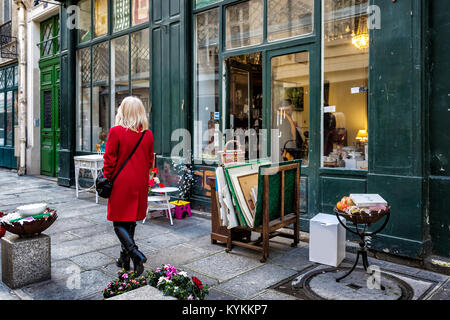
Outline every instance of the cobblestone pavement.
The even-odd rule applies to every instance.
[[[77,200],[74,188],[61,187],[54,181],[37,177],[28,176],[18,177],[16,173],[0,168],[0,211],[14,210],[19,205],[40,202],[46,202],[58,212],[58,220],[44,233],[51,236],[52,279],[47,281],[12,290],[0,281],[0,300],[15,299],[102,299],[102,291],[109,280],[115,279],[117,268],[114,263],[119,254],[120,244],[113,231],[112,224],[106,220],[106,201],[101,199],[99,204],[95,204],[95,195],[83,192]],[[226,253],[223,244],[211,244],[210,237],[211,221],[201,217],[194,216],[181,220],[174,219],[174,226],[170,225],[169,220],[165,217],[152,218],[144,224],[138,222],[136,233],[136,242],[140,249],[147,257],[146,270],[168,263],[185,270],[191,275],[196,275],[211,287],[208,299],[296,299],[292,296],[270,289],[276,284],[314,266],[308,259],[308,244],[301,242],[297,248],[290,248],[290,240],[277,237],[270,242],[271,250],[268,262],[264,264],[259,262],[260,254],[244,248],[234,248],[231,253]],[[421,270],[388,263],[383,261],[382,265],[391,269],[417,275],[426,273],[430,277],[435,276],[441,285],[435,289],[437,299],[448,299],[448,277]],[[73,274],[80,272],[80,287],[73,288]],[[348,262],[353,259],[354,254],[348,254]]]

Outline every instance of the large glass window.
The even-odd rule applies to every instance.
[[[114,117],[123,99],[129,95],[129,35],[125,35],[118,38],[113,39],[111,42],[111,62],[112,70],[111,74],[112,80],[112,106],[114,107],[113,112],[112,123],[114,123]]]
[[[14,146],[14,127],[17,123],[18,116],[17,109],[17,86],[15,76],[16,65],[12,67],[6,67],[0,70],[0,146]]]
[[[195,15],[195,76],[194,83],[195,87],[194,122],[194,155],[196,158],[213,159],[217,159],[217,141],[215,141],[215,131],[219,129],[219,119],[218,115],[219,109],[219,78],[218,74],[219,68],[218,49],[219,35],[218,8]]]
[[[324,0],[324,46],[323,119],[323,155],[322,162],[323,166],[351,169],[368,169],[368,122],[367,118],[368,110],[368,75],[369,53],[369,34],[367,26],[367,0],[346,1]]]
[[[123,30],[129,27],[130,25],[130,17],[129,10],[130,0],[113,0],[113,14],[112,18],[113,22],[113,32]]]
[[[4,146],[5,144],[5,95],[2,91],[0,94],[0,146]]]
[[[279,160],[284,161],[298,159],[303,159],[302,165],[308,165],[309,118],[309,52],[301,52],[275,57],[271,59],[272,108],[272,129],[278,129],[278,134],[272,133],[272,152],[278,153]]]
[[[91,0],[80,0],[77,5],[78,5],[79,9],[78,34],[78,39],[80,43],[91,39]]]
[[[196,8],[200,8],[208,5],[216,3],[222,0],[195,0],[195,4]]]
[[[229,49],[253,45],[262,43],[263,39],[263,0],[250,0],[248,1],[229,6],[226,9],[226,48]]]
[[[91,60],[90,47],[78,50],[77,55],[77,110],[76,123],[77,131],[76,148],[80,151],[91,151],[91,110],[90,106],[91,98],[91,69],[90,71]]]
[[[93,146],[101,145],[105,144],[109,129],[109,119],[108,115],[109,109],[109,60],[104,58],[109,55],[109,47],[108,42],[103,42],[93,46],[92,55],[93,59],[92,64],[93,69],[92,76],[92,132]]]
[[[314,0],[268,0],[268,40],[270,41],[308,34],[313,31],[313,22]]]
[[[131,34],[131,67],[132,95],[140,98],[144,105],[148,113],[149,111],[149,103],[150,81],[149,75],[150,71],[150,58],[149,35],[149,29],[144,29],[142,30]]]
[[[95,28],[94,31],[95,37],[101,36],[106,34],[108,31],[108,0],[95,0],[94,17],[94,24]]]
[[[137,25],[149,21],[149,0],[133,0],[132,5],[132,26]]]

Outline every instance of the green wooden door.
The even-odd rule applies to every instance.
[[[59,152],[60,123],[59,125],[59,61],[57,58],[54,62],[44,67],[41,67],[41,91],[40,95],[41,113],[41,174],[51,176],[57,176],[59,160],[58,158]]]
[[[60,84],[60,60],[58,55],[59,49],[59,16],[54,16],[40,24],[40,35],[41,42],[39,43],[40,51],[40,102],[41,110],[40,114],[41,140],[41,174],[53,177],[57,175],[59,168],[60,129],[59,105],[60,97],[59,82]]]
[[[151,127],[154,134],[155,151],[158,155],[169,156],[172,149],[179,141],[171,141],[172,134],[175,130],[187,127],[186,82],[186,52],[185,29],[185,0],[152,0],[152,19],[150,40],[151,44],[151,115]]]

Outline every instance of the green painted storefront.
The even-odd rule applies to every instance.
[[[133,59],[132,41],[134,32],[148,30],[149,56],[149,110],[159,166],[170,160],[171,149],[179,142],[170,140],[174,129],[185,128],[193,132],[197,111],[195,31],[196,16],[212,10],[218,12],[218,80],[217,96],[210,98],[218,101],[219,118],[210,124],[226,129],[230,128],[229,112],[230,64],[223,63],[234,57],[259,53],[261,69],[255,71],[262,79],[248,90],[262,90],[261,103],[262,127],[270,128],[272,113],[271,109],[273,78],[272,71],[277,57],[308,54],[309,133],[307,166],[302,167],[303,191],[306,196],[301,223],[302,230],[308,231],[309,219],[319,212],[331,213],[336,202],[349,193],[380,193],[392,206],[391,220],[383,232],[371,242],[372,249],[420,259],[432,252],[449,257],[449,202],[450,182],[449,172],[450,143],[448,109],[450,105],[450,93],[448,89],[448,66],[447,51],[450,25],[439,21],[448,21],[450,14],[450,4],[445,0],[419,1],[370,0],[369,4],[380,8],[381,28],[370,30],[367,91],[368,155],[368,170],[339,169],[323,167],[321,158],[322,142],[322,1],[314,0],[312,31],[308,35],[268,42],[268,0],[261,1],[263,11],[261,42],[247,47],[227,49],[225,21],[228,7],[241,4],[246,1],[204,1],[196,7],[193,0],[154,0],[149,2],[150,13],[148,21],[138,24],[113,32],[114,1],[108,1],[108,29],[106,33],[81,43],[76,29],[61,28],[60,75],[61,124],[58,185],[69,186],[74,184],[73,156],[94,152],[95,138],[91,128],[90,150],[80,150],[76,123],[79,101],[77,83],[77,55],[82,49],[91,50],[93,59],[97,44],[109,43],[105,58],[111,59],[116,38],[129,35],[130,59]],[[194,168],[196,181],[192,201],[196,207],[208,210],[210,201],[207,180],[215,165],[197,164]],[[95,84],[95,74],[90,80],[90,107],[94,106],[93,87],[100,86],[106,94],[114,90],[112,79],[118,80],[110,72],[103,84]],[[143,87],[133,86],[133,75],[130,70],[128,93]],[[69,19],[63,9],[61,16],[61,25],[65,25]],[[78,2],[65,1],[67,7]],[[191,144],[196,149],[196,141],[193,137]],[[256,108],[258,103],[254,102],[249,108]],[[104,118],[111,120],[111,111]],[[91,26],[96,26],[92,15]]]

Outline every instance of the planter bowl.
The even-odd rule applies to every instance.
[[[14,222],[4,221],[0,221],[0,226],[7,231],[22,237],[32,236],[41,233],[51,226],[57,218],[56,210],[46,209],[45,212],[51,212],[50,216],[43,218],[37,219],[30,221],[23,220]]]
[[[47,204],[45,203],[36,203],[38,204],[33,204],[25,205],[18,207],[17,210],[22,216],[30,216],[37,215],[43,213],[46,208],[47,208]]]

